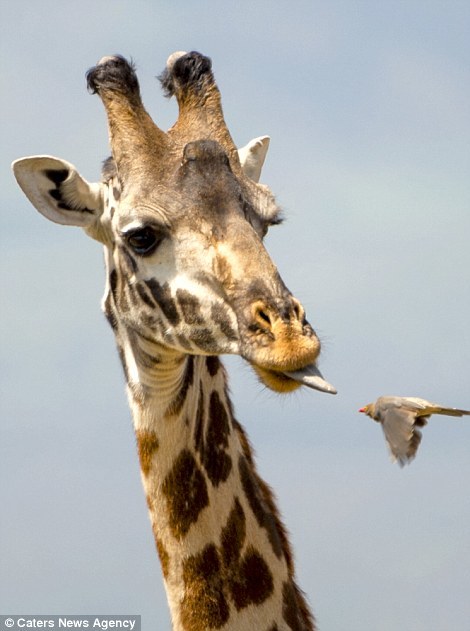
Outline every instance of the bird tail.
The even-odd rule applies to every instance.
[[[439,406],[431,407],[425,410],[426,415],[437,414],[457,417],[461,417],[464,415],[470,415],[470,411],[454,408],[447,408]]]

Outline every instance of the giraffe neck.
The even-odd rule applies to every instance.
[[[262,631],[313,630],[313,622],[302,595],[294,581],[292,558],[284,528],[278,516],[271,492],[256,472],[251,449],[243,429],[234,418],[227,390],[225,370],[217,357],[193,356],[174,353],[162,355],[142,369],[142,341],[139,370],[129,370],[129,352],[125,351],[123,359],[127,368],[129,398],[133,417],[142,476],[155,542],[161,563],[174,631],[200,631],[208,629],[239,630],[252,627]],[[135,360],[136,346],[134,341],[132,353]]]

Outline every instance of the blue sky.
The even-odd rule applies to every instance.
[[[269,234],[266,244],[287,285],[301,300],[323,341],[322,372],[340,390],[336,398],[308,390],[282,399],[260,387],[250,368],[235,358],[227,358],[236,413],[254,443],[261,472],[275,490],[293,542],[301,587],[306,591],[322,631],[466,630],[470,616],[470,495],[470,422],[435,416],[426,429],[417,459],[403,471],[390,463],[380,428],[357,413],[357,409],[382,394],[420,396],[448,405],[470,409],[470,147],[469,6],[467,2],[399,1],[261,2],[84,1],[80,3],[18,0],[0,3],[1,100],[1,331],[2,339],[0,597],[3,613],[141,613],[144,630],[169,628],[166,602],[141,486],[123,380],[112,335],[98,307],[105,281],[100,247],[76,230],[51,224],[35,212],[16,185],[9,164],[24,155],[51,154],[72,161],[86,178],[96,180],[108,151],[105,118],[100,100],[87,94],[84,72],[104,55],[118,52],[136,61],[145,105],[161,127],[168,128],[177,116],[175,102],[163,99],[156,78],[173,50],[199,50],[211,57],[230,130],[239,145],[260,134],[270,134],[271,144],[262,179],[276,195],[288,220]]]

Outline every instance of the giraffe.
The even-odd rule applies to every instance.
[[[100,183],[88,183],[69,162],[49,156],[23,158],[12,163],[19,186],[39,212],[56,223],[77,226],[105,247],[106,284],[102,307],[114,333],[125,376],[143,484],[174,631],[201,631],[205,629],[275,631],[314,631],[316,621],[296,580],[292,551],[271,490],[258,473],[249,441],[242,425],[235,418],[220,354],[238,354],[251,364],[262,383],[276,392],[291,392],[303,384],[332,394],[336,390],[324,381],[316,365],[320,352],[320,340],[306,319],[302,305],[286,288],[262,241],[269,227],[280,222],[279,210],[269,189],[257,182],[269,139],[262,136],[238,152],[224,121],[220,97],[209,58],[197,52],[172,54],[160,79],[167,96],[175,95],[179,108],[178,120],[168,132],[161,131],[144,109],[134,66],[120,56],[105,57],[86,73],[88,89],[100,97],[106,110],[112,156],[104,163]]]

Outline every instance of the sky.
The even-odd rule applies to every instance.
[[[229,128],[238,145],[266,133],[272,138],[261,180],[272,188],[287,220],[271,230],[265,242],[287,285],[302,302],[323,343],[321,371],[339,389],[336,397],[305,389],[285,398],[264,389],[241,358],[227,358],[235,411],[254,444],[261,473],[275,491],[294,548],[299,583],[308,596],[321,631],[467,631],[470,614],[470,420],[434,416],[426,428],[416,460],[402,470],[390,461],[380,427],[359,413],[358,408],[384,394],[424,397],[445,405],[470,409],[470,5],[464,1],[245,1],[82,0],[78,2],[0,0],[1,114],[1,235],[0,614],[141,614],[143,631],[170,629],[169,615],[143,493],[121,369],[111,332],[98,306],[105,286],[101,247],[78,230],[52,224],[37,213],[18,188],[9,167],[12,159],[44,153],[70,160],[89,181],[98,181],[101,162],[109,154],[105,116],[100,99],[87,93],[84,73],[104,55],[120,53],[136,62],[144,104],[161,128],[170,128],[176,117],[176,103],[163,98],[157,79],[170,52],[195,49],[211,57]]]

